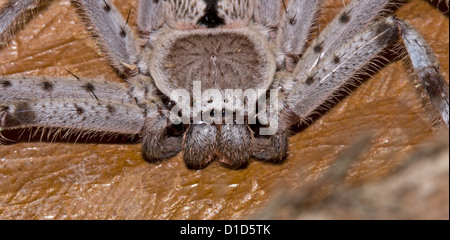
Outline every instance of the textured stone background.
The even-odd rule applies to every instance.
[[[449,130],[431,128],[430,116],[425,109],[426,101],[418,92],[402,62],[394,62],[386,67],[308,127],[291,138],[289,157],[284,163],[276,165],[254,161],[245,169],[237,171],[226,169],[217,164],[200,171],[187,170],[180,156],[158,164],[149,164],[141,157],[139,144],[111,143],[76,143],[22,142],[15,144],[0,146],[0,219],[237,219],[257,217],[271,209],[279,209],[272,205],[281,199],[295,199],[295,194],[288,195],[278,194],[286,191],[301,194],[312,184],[317,184],[332,167],[338,155],[369,130],[374,130],[374,137],[370,143],[370,149],[354,162],[344,180],[346,186],[353,187],[376,184],[390,175],[413,153],[425,146],[436,145],[436,136]],[[0,74],[5,75],[15,74],[21,76],[38,75],[70,77],[64,67],[82,77],[103,77],[111,81],[121,81],[104,59],[77,16],[74,9],[67,0],[55,0],[51,5],[38,13],[0,52]],[[441,63],[444,75],[448,82],[449,62],[449,25],[448,14],[438,10],[434,4],[424,0],[411,0],[396,11],[396,15],[413,23],[431,44]],[[324,215],[313,213],[311,209],[299,208],[299,214],[272,214],[266,216],[283,218],[448,218],[448,152],[443,157],[443,179],[436,183],[425,178],[421,183],[437,191],[431,192],[442,197],[439,201],[431,201],[427,208],[415,208],[415,201],[405,202],[406,207],[416,212],[409,215],[397,214],[388,207],[377,211],[378,215],[351,214],[347,212],[331,211]],[[339,0],[328,0],[321,22],[325,23],[336,14],[343,1]],[[125,16],[134,1],[114,1]],[[353,206],[344,201],[341,205],[324,203],[323,209],[339,209],[343,206]],[[367,198],[359,190],[353,191],[362,199]],[[379,187],[381,192],[389,193],[389,187]],[[381,195],[368,195],[374,200]],[[418,200],[413,192],[410,198]],[[391,204],[395,204],[398,200],[393,198]],[[7,1],[0,0],[0,6]]]

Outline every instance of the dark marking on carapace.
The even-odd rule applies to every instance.
[[[88,83],[84,85],[83,88],[88,92],[93,92],[95,90],[95,86],[91,83]]]
[[[105,7],[104,5],[103,9],[107,12],[110,12],[111,10],[111,6],[104,0]]]
[[[225,20],[218,16],[217,6],[218,0],[204,0],[207,5],[204,16],[201,17],[197,23],[197,25],[201,25],[206,27],[209,28],[215,28],[222,25],[225,25]]]
[[[349,22],[351,18],[351,16],[346,12],[344,12],[339,18],[339,22],[344,24]]]
[[[53,85],[52,83],[48,81],[44,81],[42,84],[42,89],[45,91],[52,91],[53,89]]]
[[[95,87],[92,83],[88,83],[82,86],[84,90],[86,90],[88,92],[92,93],[96,100],[100,100],[99,99],[94,92],[95,91]]]
[[[446,89],[443,87],[447,85],[444,79],[437,69],[437,67],[431,67],[433,68],[428,68],[419,72],[419,77],[421,78],[424,83],[426,87],[426,89],[431,99],[442,98],[444,93],[444,95],[448,95],[448,88]],[[448,98],[447,101],[448,103]]]
[[[310,76],[305,80],[305,84],[309,85],[308,86],[312,85],[315,81],[315,80],[314,76]]]
[[[315,45],[313,49],[316,54],[320,53],[324,50],[323,49],[322,43],[318,43],[320,44]]]
[[[16,105],[16,109],[14,112],[14,116],[16,120],[23,124],[24,123],[31,123],[35,122],[36,116],[34,112],[30,106],[29,103],[25,102],[21,102]]]
[[[389,24],[384,21],[382,22],[381,22],[376,26],[376,30],[375,30],[377,35],[381,34],[388,30],[388,29],[392,28],[392,25]]]
[[[333,61],[334,64],[336,64],[340,63],[340,58],[338,56],[334,56]]]
[[[110,104],[109,104],[106,106],[108,113],[113,114],[116,112],[116,108],[114,107]]]
[[[124,38],[128,35],[127,34],[125,30],[124,27],[121,27],[120,30],[120,35],[123,39]]]
[[[77,105],[74,105],[77,113],[78,114],[80,115],[84,113],[85,111],[83,108]]]
[[[383,21],[376,25],[375,33],[380,36],[377,36],[376,41],[378,45],[383,45],[397,42],[400,37],[400,29],[395,25],[385,21]]]
[[[296,17],[293,17],[289,19],[289,24],[293,25],[297,23],[296,19],[294,18]]]
[[[7,80],[4,80],[0,82],[0,86],[1,84],[3,88],[4,86],[4,88],[12,86],[12,83],[11,82]]]

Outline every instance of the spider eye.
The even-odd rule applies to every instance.
[[[164,106],[168,109],[170,109],[176,104],[172,101],[167,101],[169,102],[164,102]]]

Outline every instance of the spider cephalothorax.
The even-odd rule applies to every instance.
[[[169,96],[178,89],[188,90],[191,107],[198,98],[202,107],[201,111],[197,113],[188,113],[194,115],[207,113],[206,117],[214,117],[215,113],[225,117],[225,108],[219,106],[212,110],[212,99],[204,97],[204,90],[217,90],[223,101],[231,104],[228,110],[236,114],[233,103],[240,99],[227,99],[226,90],[242,90],[242,94],[251,90],[267,90],[272,83],[276,65],[274,48],[270,44],[262,33],[250,27],[235,29],[218,28],[212,29],[200,28],[196,25],[198,29],[182,30],[175,31],[170,29],[155,41],[155,46],[158,50],[150,61],[150,71],[156,86],[164,95]],[[187,161],[204,165],[217,155],[221,161],[232,165],[244,163],[252,156],[254,137],[251,128],[244,123],[240,125],[232,122],[227,125],[223,125],[221,120],[218,124],[205,123],[207,119],[199,118],[200,122],[188,122],[188,130],[184,139],[183,148]],[[240,100],[248,105],[254,104],[257,97],[251,98],[242,96]],[[196,93],[194,87],[196,81],[201,86]],[[172,99],[177,104],[182,104],[176,99]],[[247,119],[249,114],[244,114]]]
[[[94,80],[76,79],[23,78],[4,76],[0,77],[0,129],[39,127],[55,130],[64,129],[70,131],[111,133],[141,136],[144,156],[151,161],[169,158],[182,151],[187,165],[193,168],[203,168],[215,159],[230,167],[236,168],[244,166],[251,157],[269,161],[280,161],[286,156],[289,129],[293,124],[306,121],[341,89],[352,82],[385,49],[401,41],[410,57],[411,63],[429,95],[433,106],[448,126],[448,86],[439,71],[438,63],[430,47],[417,31],[404,21],[388,16],[390,0],[371,0],[351,1],[316,38],[310,41],[310,33],[315,24],[322,0],[291,0],[286,4],[280,0],[139,0],[137,20],[139,39],[109,0],[95,1],[72,0],[113,66],[125,79],[129,88],[116,84]],[[0,12],[0,40],[4,40],[16,25],[17,21],[36,0],[12,0]]]

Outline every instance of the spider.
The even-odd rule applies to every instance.
[[[112,66],[124,79],[128,86],[93,79],[71,78],[58,79],[39,77],[0,76],[0,130],[31,128],[45,128],[59,135],[63,129],[70,133],[105,133],[140,136],[144,156],[150,161],[158,161],[170,158],[182,152],[187,166],[194,169],[204,168],[215,160],[231,168],[242,168],[252,158],[274,162],[282,161],[286,155],[291,126],[310,121],[312,116],[328,105],[339,91],[355,81],[383,51],[399,44],[406,49],[411,63],[430,99],[434,110],[448,126],[449,118],[449,88],[439,70],[439,64],[427,42],[410,24],[388,15],[392,0],[355,0],[346,6],[317,37],[310,36],[322,4],[321,0],[290,0],[287,5],[281,0],[140,0],[138,6],[138,38],[110,0],[72,0],[75,6]],[[17,20],[25,14],[37,0],[11,0],[0,10],[0,42],[5,41],[18,24]],[[249,90],[258,90],[256,96],[227,95],[228,89]],[[200,84],[202,89],[215,90],[211,96],[197,91],[196,84]],[[174,93],[180,90],[187,92],[187,98],[174,97]],[[270,134],[262,134],[264,127],[271,129]],[[256,115],[249,109],[258,104]],[[211,122],[205,121],[209,117],[220,120]]]

